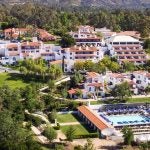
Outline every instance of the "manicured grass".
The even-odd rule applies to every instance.
[[[128,98],[130,99],[126,102],[131,103],[148,103],[149,102],[150,104],[150,97],[146,97],[148,98]]]
[[[5,84],[9,86],[14,89],[17,88],[22,88],[28,85],[30,83],[26,83],[22,80],[17,78],[17,76],[15,79],[15,73],[14,75],[6,73],[0,73],[0,87]]]
[[[60,123],[75,122],[79,122],[78,121],[75,117],[74,115],[70,114],[58,114],[57,117],[57,121]]]
[[[90,129],[85,125],[80,125],[82,124],[78,125],[72,125],[75,130],[75,135],[85,135],[90,133],[94,133],[94,131]],[[67,130],[69,127],[70,126],[61,126],[61,129],[64,134],[65,134]]]
[[[98,101],[100,100],[96,101],[91,101],[90,104],[93,105],[103,104],[103,101]]]
[[[148,103],[149,102],[150,104],[150,97],[146,97],[148,98],[129,98],[126,102],[127,103]],[[90,105],[91,104],[92,105],[105,104],[114,104],[121,103],[120,101],[114,99],[114,100],[110,99],[110,100],[105,101],[107,100],[103,101],[91,101]],[[123,101],[122,104],[123,103],[124,103]]]

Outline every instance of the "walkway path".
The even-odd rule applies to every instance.
[[[69,77],[67,76],[63,76],[62,78],[55,82],[55,85],[58,85],[64,82],[66,82],[70,80],[70,75]],[[49,88],[50,87],[46,86],[42,88],[39,90],[41,92]]]
[[[48,144],[49,142],[49,141],[45,136],[41,135],[41,131],[37,128],[34,126],[31,127],[31,128],[34,133],[38,139],[40,143],[44,144]]]
[[[31,113],[27,110],[25,110],[25,114],[26,112],[27,114],[35,116],[40,118],[48,124],[50,125],[51,124],[47,118],[43,115],[38,114],[34,113]]]
[[[57,139],[54,141],[60,142],[66,139],[66,137],[64,133],[60,130],[57,130]]]
[[[31,115],[36,116],[40,118],[48,124],[50,125],[51,124],[47,118],[43,115],[39,115],[39,114],[32,113]]]
[[[59,122],[60,126],[64,126],[75,125],[79,125],[84,123],[82,122],[68,122],[66,123],[60,123]],[[55,126],[55,124],[50,124],[53,126]]]

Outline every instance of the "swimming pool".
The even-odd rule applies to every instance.
[[[111,125],[118,126],[130,125],[145,124],[150,124],[150,117],[148,117],[140,115],[109,115],[111,116],[106,116],[104,117],[108,119],[105,119],[113,124]]]

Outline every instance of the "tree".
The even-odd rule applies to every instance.
[[[49,76],[50,79],[53,80],[54,80],[61,77],[62,75],[62,70],[59,66],[55,65],[51,65],[47,70],[47,72]]]
[[[74,72],[76,73],[71,77],[71,86],[74,87],[78,85],[83,79],[83,75],[78,72]]]
[[[22,128],[18,122],[12,118],[12,114],[11,113],[7,111],[2,111],[4,112],[0,112],[0,145],[0,149],[11,150],[21,150],[19,149],[25,150],[29,150],[27,149],[34,150],[32,149],[42,150],[39,147],[39,146],[33,139],[30,133],[24,128]]]
[[[66,132],[66,134],[67,140],[71,142],[72,141],[73,141],[75,134],[76,129],[72,126],[69,126]]]
[[[147,86],[145,89],[145,93],[148,94],[150,93],[150,86]]]
[[[134,71],[136,67],[135,66],[133,63],[129,62],[124,62],[123,65],[123,69],[126,71]]]
[[[27,75],[28,71],[26,67],[21,66],[20,68],[20,72],[24,74],[25,75]]]
[[[146,39],[144,42],[143,47],[145,49],[150,49],[150,39]]]
[[[47,127],[44,131],[43,133],[45,137],[46,136],[50,141],[51,142],[55,139],[57,138],[57,134],[55,130],[51,127]]]
[[[132,129],[126,126],[122,129],[122,131],[124,139],[124,143],[128,145],[132,145],[130,144],[132,143],[134,139],[134,135],[133,134]]]
[[[79,89],[77,89],[76,92],[76,96],[79,98],[83,97],[82,96],[82,91]]]
[[[112,90],[111,92],[112,96],[113,96],[121,100],[125,100],[125,98],[127,98],[131,96],[130,86],[129,86],[128,82],[124,82],[120,84],[115,86]]]
[[[50,112],[52,113],[49,113],[48,117],[51,122],[54,123],[56,118],[57,118],[57,113],[55,109],[54,109]]]
[[[95,150],[94,146],[91,140],[89,139],[87,139],[87,143],[84,145],[83,150]]]
[[[92,70],[94,67],[94,63],[90,60],[86,60],[84,63],[84,69],[89,70],[87,71],[92,71]]]
[[[68,93],[66,89],[62,89],[61,94],[65,100],[66,97],[67,99]]]
[[[70,47],[75,45],[75,39],[71,37],[73,36],[67,34],[63,36],[60,42],[60,45],[64,48]]]
[[[54,92],[56,88],[54,80],[49,80],[48,84],[49,88],[49,90],[52,94]]]
[[[76,62],[75,61],[74,68],[76,71],[84,70],[84,62],[80,61]]]

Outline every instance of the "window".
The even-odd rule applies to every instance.
[[[91,87],[89,87],[89,91],[91,91]]]

